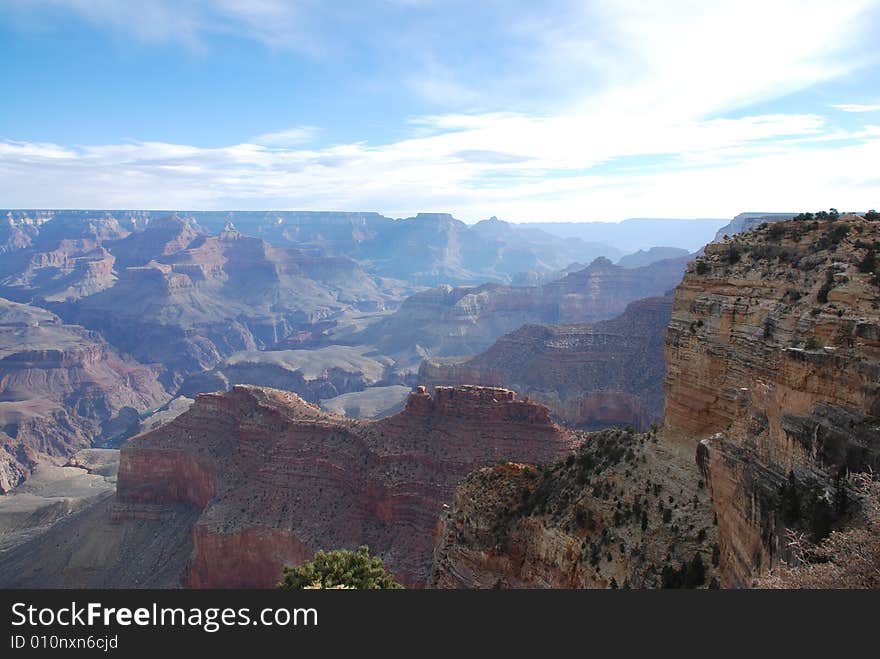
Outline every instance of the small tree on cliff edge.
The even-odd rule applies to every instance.
[[[314,560],[294,567],[285,566],[282,580],[277,587],[284,590],[316,588],[323,589],[339,588],[362,589],[402,589],[385,570],[382,559],[378,557],[370,557],[368,546],[361,546],[354,552],[349,550],[317,551]]]

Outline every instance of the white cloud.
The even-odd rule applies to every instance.
[[[836,104],[831,107],[846,112],[853,113],[876,112],[880,111],[880,104]]]
[[[55,145],[0,142],[0,194],[8,206],[230,208],[267,208],[377,210],[400,217],[422,210],[447,209],[470,221],[496,214],[513,220],[620,219],[630,216],[727,216],[748,208],[874,207],[878,182],[873,165],[880,157],[880,135],[875,131],[843,133],[815,115],[773,115],[685,122],[633,122],[628,115],[595,123],[591,114],[541,118],[514,114],[479,116],[454,115],[422,119],[432,133],[381,145],[350,143],[318,149],[247,143],[214,148],[152,142],[88,146],[73,149]],[[810,140],[827,134],[853,142],[842,148],[819,150]],[[614,167],[623,158],[633,159],[632,167]],[[650,164],[659,157],[662,166]]]

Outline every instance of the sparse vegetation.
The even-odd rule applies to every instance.
[[[846,529],[832,532],[818,544],[802,532],[792,531],[788,532],[788,548],[793,556],[789,561],[780,565],[766,576],[757,580],[755,585],[760,588],[808,588],[812,589],[847,588],[880,588],[880,483],[864,473],[852,477],[852,484],[861,502],[861,512],[858,520]]]
[[[370,557],[368,546],[361,546],[355,552],[348,550],[318,551],[313,560],[294,567],[285,566],[282,580],[277,587],[282,590],[347,588],[354,589],[398,589],[402,588],[385,569],[380,557]]]
[[[828,295],[833,287],[833,273],[831,269],[826,270],[825,280],[819,291],[817,293],[817,301],[824,304],[828,302]]]

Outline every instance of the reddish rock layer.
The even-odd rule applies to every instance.
[[[421,391],[412,394],[403,413],[377,421],[359,421],[328,415],[289,392],[249,386],[235,386],[231,392],[200,395],[190,410],[160,429],[132,439],[122,450],[118,486],[119,502],[155,503],[188,502],[204,509],[194,529],[194,546],[188,582],[195,587],[272,587],[280,577],[282,565],[301,562],[318,550],[369,544],[401,581],[414,587],[425,583],[430,569],[435,527],[443,502],[451,499],[455,486],[472,470],[506,459],[548,462],[570,453],[576,441],[573,434],[551,423],[546,407],[518,400],[511,390],[472,387],[440,388],[433,397]]]

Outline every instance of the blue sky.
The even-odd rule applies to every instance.
[[[337,2],[302,0],[0,0],[0,76],[6,96],[0,107],[0,207],[376,210],[397,217],[421,211],[448,211],[470,222],[493,215],[516,221],[615,220],[633,216],[726,217],[745,210],[864,209],[880,205],[880,2],[875,0],[711,2],[697,0],[569,2],[378,0]]]

